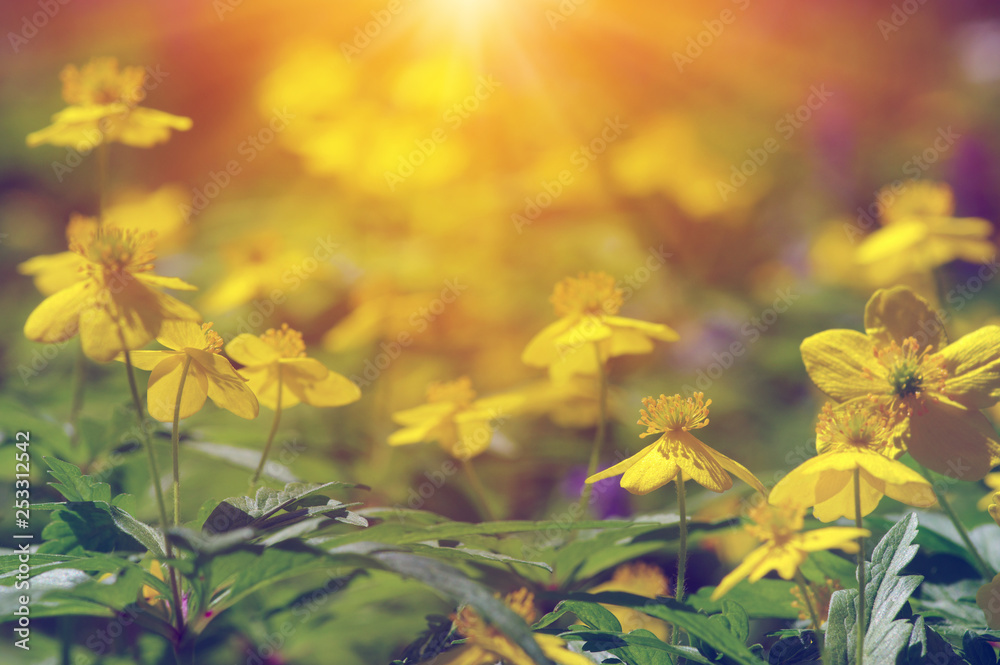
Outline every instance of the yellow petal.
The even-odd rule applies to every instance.
[[[921,349],[929,346],[933,352],[942,348],[947,344],[944,326],[927,301],[906,287],[899,286],[888,289],[880,289],[869,300],[865,309],[865,327],[867,335],[879,346],[887,346],[893,341],[900,346],[907,337],[916,337]]]
[[[706,447],[722,468],[736,476],[742,480],[758,492],[763,496],[767,496],[767,491],[757,477],[745,467],[739,463],[726,456],[713,448],[706,446]]]
[[[603,323],[601,317],[591,315],[582,317],[572,326],[553,340],[559,357],[563,357],[568,353],[581,347],[591,347],[592,343],[607,339],[612,335],[612,329]]]
[[[913,255],[907,255],[907,251],[911,250],[927,239],[929,232],[927,225],[919,221],[902,221],[879,229],[867,236],[858,247],[855,259],[859,264],[868,265],[889,259],[889,261],[898,257],[908,258]]]
[[[983,414],[976,410],[967,410],[928,399],[926,413],[915,413],[909,418],[910,426],[903,436],[903,441],[908,452],[923,466],[956,479],[970,481],[981,480],[1000,458],[1000,442],[993,427]]]
[[[602,471],[587,478],[585,482],[589,484],[608,478],[623,474],[653,450],[659,443],[658,441],[645,447],[637,453],[630,457]]]
[[[897,460],[891,459],[875,453],[868,453],[859,457],[859,465],[863,469],[862,475],[869,484],[876,486],[876,479],[885,483],[880,491],[894,500],[916,507],[929,507],[937,503],[931,484],[918,473]]]
[[[877,392],[882,388],[872,379],[868,379],[862,374],[863,368],[874,360],[872,339],[859,332],[850,330],[829,330],[807,337],[801,344],[801,352],[806,369],[810,377],[819,389],[837,401],[842,402]]]
[[[201,325],[193,321],[181,321],[170,320],[164,321],[157,336],[157,341],[168,348],[180,351],[186,348],[193,348],[200,349],[204,348],[206,341],[204,332]]]
[[[361,396],[360,388],[353,382],[347,378],[335,372],[328,371],[327,377],[319,381],[297,381],[293,379],[288,382],[289,386],[297,395],[301,401],[316,407],[335,407],[345,405],[357,401]]]
[[[226,358],[214,353],[198,349],[188,348],[186,352],[200,368],[200,373],[206,374],[208,381],[208,397],[219,407],[227,410],[242,418],[249,419],[256,418],[259,412],[258,400],[243,377],[239,375]]]
[[[226,345],[225,350],[228,356],[236,362],[246,366],[256,366],[265,365],[275,362],[281,357],[279,352],[272,346],[254,335],[244,333],[235,337]]]
[[[854,521],[856,513],[856,501],[854,487],[854,472],[835,472],[829,471],[820,475],[816,493],[816,502],[813,507],[813,514],[816,519],[823,522],[831,522],[843,516]],[[883,482],[865,475],[862,471],[861,476],[860,500],[862,517],[866,516],[876,509],[881,499],[885,495]]]
[[[457,430],[457,439],[451,446],[449,454],[461,460],[468,460],[486,451],[491,443],[494,431],[487,420],[456,417],[455,422]]]
[[[990,325],[964,336],[940,351],[939,356],[944,359],[944,366],[948,373],[943,392],[948,397],[971,409],[982,409],[990,407],[1000,399],[1000,326]]]
[[[130,358],[131,362],[135,368],[147,371],[151,371],[157,365],[168,357],[179,353],[171,350],[138,350],[130,352]],[[124,354],[118,354],[115,358],[115,361],[124,362]]]
[[[858,549],[857,538],[868,537],[872,534],[866,529],[860,529],[853,527],[826,527],[804,532],[795,537],[795,546],[806,552],[812,552],[833,549],[839,549],[848,553],[856,553]]]
[[[94,283],[88,280],[76,284],[52,295],[42,301],[29,316],[24,327],[24,335],[32,341],[48,343],[62,342],[71,338],[77,334],[81,312],[88,304],[94,293]]]
[[[303,357],[296,358],[283,358],[279,361],[282,366],[282,371],[286,377],[294,377],[303,381],[320,381],[326,378],[330,372],[321,362],[313,358]]]
[[[443,418],[451,415],[456,408],[454,404],[450,402],[436,402],[422,405],[408,409],[396,412],[392,416],[393,422],[402,425],[413,425],[430,420],[439,421]]]
[[[138,147],[149,147],[164,142],[170,138],[170,130],[188,130],[193,125],[190,118],[174,115],[153,109],[137,107],[131,111],[118,129],[117,140],[127,145]]]
[[[594,661],[580,654],[567,650],[565,641],[554,635],[536,633],[534,637],[539,646],[547,657],[560,665],[594,665]]]
[[[730,573],[724,577],[711,595],[711,600],[717,600],[726,594],[741,581],[756,571],[764,562],[768,556],[771,549],[771,545],[764,545],[749,553],[737,567]],[[770,570],[765,564],[762,575]]]
[[[150,416],[162,422],[172,422],[178,395],[178,390],[183,371],[185,360],[188,356],[184,354],[172,354],[153,369],[149,379],[147,394],[147,403]],[[207,377],[197,364],[192,362],[185,379],[184,387],[180,402],[180,418],[188,418],[203,407],[207,397],[208,383]]]
[[[190,291],[197,290],[197,287],[186,282],[178,278],[162,276],[146,272],[148,273],[140,273],[136,275],[137,279],[151,286],[155,286],[161,288]]]
[[[36,288],[44,295],[52,295],[81,281],[81,274],[80,269],[87,263],[78,253],[68,251],[55,254],[37,256],[23,262],[17,266],[19,273],[33,277]]]
[[[279,362],[270,365],[248,366],[241,369],[240,374],[247,379],[247,384],[256,396],[259,403],[273,410],[277,409],[278,397],[278,374]],[[283,380],[281,387],[281,403],[282,409],[290,408],[300,403],[300,398],[296,391],[288,389],[287,382]]]
[[[685,480],[693,480],[707,489],[716,492],[726,491],[732,487],[733,481],[722,465],[716,458],[717,451],[707,446],[689,432],[680,431],[666,434],[661,445],[662,456],[675,461],[678,468],[683,471]]]
[[[560,359],[556,347],[555,340],[573,326],[575,322],[574,318],[567,317],[560,319],[546,327],[531,339],[522,354],[522,362],[530,366],[545,367],[551,365]]]
[[[625,328],[613,328],[611,336],[605,342],[608,350],[606,355],[613,357],[624,355],[633,355],[646,354],[652,352],[654,348],[652,340],[643,333],[637,330]]]
[[[605,324],[617,328],[629,328],[638,331],[651,338],[663,341],[671,342],[679,340],[679,334],[673,329],[668,326],[625,317],[615,316],[605,316],[604,319]]]

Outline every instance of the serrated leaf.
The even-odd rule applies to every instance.
[[[49,483],[70,502],[96,501],[111,502],[111,490],[109,484],[95,480],[89,476],[84,476],[76,466],[53,457],[43,456],[43,459],[50,468],[48,472],[59,482]]]

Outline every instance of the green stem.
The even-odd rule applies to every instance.
[[[864,647],[864,640],[867,628],[865,615],[866,609],[865,588],[866,590],[865,550],[864,537],[859,535],[858,540],[859,550],[857,556],[857,575],[859,587],[857,617],[856,626],[857,630],[856,641],[856,665],[863,665]],[[853,474],[855,509],[855,524],[858,529],[863,528],[863,522],[861,506],[860,469],[855,468]]]
[[[277,371],[277,395],[274,418],[262,456],[253,476],[251,482],[251,486],[256,485],[259,479],[264,467],[276,434],[280,421],[282,409],[282,397],[283,387],[282,366],[279,361]]]
[[[75,447],[79,440],[79,428],[78,423],[79,415],[82,409],[86,376],[86,358],[81,347],[77,349],[77,354],[74,365],[73,378],[72,398],[69,416],[69,421],[71,428],[70,441],[71,445]]]
[[[931,485],[933,491],[940,505],[956,529],[966,548],[971,554],[980,573],[987,580],[992,580],[996,573],[992,568],[983,558],[973,543],[969,534],[943,492],[938,487],[928,469],[922,468],[923,475]]]
[[[682,471],[678,470],[677,476],[674,480],[677,486],[677,491],[679,518],[679,546],[675,595],[677,601],[683,603],[685,596],[685,586],[687,547],[687,530],[684,476]],[[671,632],[671,644],[676,646],[679,642],[679,628],[675,623]]]
[[[179,467],[179,425],[182,396],[184,387],[192,361],[192,356],[185,354],[185,361],[179,383],[175,405],[173,420],[172,435],[173,496],[174,522],[175,527],[180,524]]]
[[[821,657],[825,661],[822,626],[818,613],[810,596],[808,583],[800,571],[796,569],[795,580],[801,592],[815,632]]]
[[[595,474],[599,463],[601,451],[606,434],[608,383],[606,370],[600,352],[599,343],[595,341],[594,345],[599,376],[599,416],[596,433],[592,446],[586,477],[589,478]],[[580,517],[587,514],[593,489],[591,484],[585,483],[579,504],[579,511]]]
[[[138,424],[147,452],[151,476],[157,503],[161,528],[164,534],[165,554],[170,559],[174,558],[172,546],[167,536],[168,522],[158,469],[150,438],[145,427],[145,415],[141,400],[139,396],[129,349],[124,342],[124,337],[120,334],[130,389],[137,416]],[[170,587],[173,599],[172,606],[174,611],[178,639],[183,631],[183,616],[181,602],[181,596],[174,566],[168,566]]]
[[[107,210],[107,199],[109,164],[109,153],[108,145],[103,139],[97,148],[98,191],[98,201],[99,207],[98,222],[99,228],[103,226],[104,220],[103,218]]]
[[[473,465],[469,459],[463,459],[462,462],[464,470],[469,480],[474,494],[480,505],[480,511],[487,521],[493,521],[496,519],[487,500],[485,488],[475,470]]]

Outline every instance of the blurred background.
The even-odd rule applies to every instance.
[[[304,332],[310,354],[362,385],[362,400],[337,410],[298,406],[284,414],[274,459],[278,478],[368,483],[366,505],[417,507],[460,519],[479,518],[463,478],[442,472],[448,458],[436,444],[389,448],[393,412],[423,404],[428,383],[468,376],[481,397],[545,383],[546,372],[519,362],[527,341],[556,318],[549,300],[555,282],[583,271],[606,271],[624,291],[623,315],[673,326],[681,340],[610,362],[612,422],[602,466],[640,449],[638,413],[642,396],[703,390],[714,403],[702,440],[746,464],[768,485],[812,453],[812,424],[822,401],[803,370],[798,348],[803,337],[831,327],[860,328],[864,303],[876,287],[912,282],[945,313],[952,338],[996,318],[1000,292],[989,257],[953,251],[932,262],[881,272],[859,262],[856,251],[883,223],[881,188],[918,179],[950,186],[954,209],[934,211],[937,218],[981,218],[991,223],[978,240],[994,246],[993,224],[1000,218],[1000,7],[988,1],[791,3],[766,0],[667,2],[648,0],[362,0],[346,3],[223,0],[158,2],[9,0],[0,5],[5,44],[0,44],[0,311],[0,428],[36,428],[39,446],[139,495],[145,517],[154,518],[142,456],[123,438],[128,392],[121,366],[89,364],[81,446],[70,446],[65,429],[77,340],[58,348],[26,342],[20,328],[42,297],[17,265],[31,257],[65,251],[64,229],[72,213],[97,214],[99,196],[95,157],[50,145],[27,148],[24,139],[63,107],[59,71],[101,55],[148,68],[145,106],[192,118],[194,127],[151,149],[110,146],[108,201],[147,219],[162,232],[156,272],[183,278],[200,289],[184,295],[226,339],[286,323]],[[560,515],[577,499],[593,434],[595,386],[586,385],[547,408],[498,420],[491,449],[474,461],[498,516],[537,520]],[[248,464],[237,450],[259,451],[271,411],[248,423],[209,406],[184,424],[188,514],[209,498],[245,493]],[[671,491],[630,498],[611,481],[592,507],[597,517],[672,508]],[[423,621],[401,612],[402,636]],[[694,583],[711,583],[718,566],[706,566]],[[713,496],[700,493],[694,503],[711,512]],[[893,261],[915,249],[901,244]]]

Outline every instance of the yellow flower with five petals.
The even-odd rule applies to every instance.
[[[867,399],[888,409],[894,420],[887,453],[896,456],[906,450],[923,466],[963,480],[980,480],[1000,459],[1000,439],[981,410],[1000,400],[1000,326],[985,326],[948,345],[942,323],[926,301],[904,286],[875,292],[865,308],[865,333],[852,330],[828,330],[804,339],[800,351],[812,382],[835,401],[843,404]]]
[[[653,340],[676,341],[680,336],[669,326],[618,316],[617,314],[624,301],[623,291],[616,286],[614,278],[604,272],[591,272],[565,279],[557,284],[551,299],[559,319],[545,328],[529,341],[522,355],[523,362],[531,366],[549,367],[552,372],[564,377],[579,374],[593,375],[599,373],[598,358],[602,365],[609,358],[624,355],[650,353],[653,348]]]
[[[145,69],[141,67],[125,67],[120,70],[116,58],[94,57],[81,70],[74,65],[65,66],[60,75],[63,85],[62,97],[69,106],[53,116],[53,124],[28,135],[27,144],[32,147],[43,144],[71,147],[79,151],[86,151],[102,144],[118,142],[137,147],[149,147],[168,140],[171,130],[188,130],[192,125],[191,119],[137,105],[145,98]]]
[[[29,316],[24,327],[24,335],[35,342],[56,343],[65,341],[80,333],[84,354],[100,362],[108,362],[121,352],[143,347],[159,334],[165,321],[200,321],[201,317],[194,309],[173,297],[160,292],[157,287],[184,290],[195,290],[193,286],[181,280],[153,274],[153,234],[117,228],[102,230],[90,229],[72,236],[70,248],[81,260],[75,283],[49,296]]]
[[[201,410],[208,397],[218,406],[246,419],[256,418],[259,412],[258,400],[246,381],[220,353],[223,343],[221,337],[211,329],[211,323],[200,325],[193,322],[166,323],[156,340],[168,349],[133,351],[130,358],[136,368],[151,371],[147,391],[148,409],[150,416],[162,422],[172,421],[179,397],[178,418],[186,418]],[[177,396],[182,379],[184,383],[182,395]]]
[[[840,549],[848,553],[856,553],[859,549],[856,540],[870,535],[869,530],[852,527],[827,527],[803,532],[805,508],[800,506],[772,506],[762,502],[749,513],[753,523],[744,527],[761,541],[762,545],[746,556],[741,564],[723,578],[711,596],[712,601],[719,599],[745,578],[754,583],[773,570],[786,580],[790,580],[807,557],[808,553],[832,549]]]
[[[342,375],[330,370],[317,359],[307,357],[301,333],[290,328],[286,323],[279,329],[270,329],[258,337],[247,333],[236,336],[225,348],[230,358],[243,365],[241,371],[262,404],[274,410],[289,408],[302,402],[317,407],[334,407],[348,404],[359,400],[362,393],[355,383]]]
[[[866,402],[854,402],[835,411],[829,403],[825,406],[818,423],[816,445],[821,454],[804,462],[779,481],[769,494],[769,503],[780,506],[797,505],[814,507],[814,516],[824,523],[843,517],[856,519],[854,479],[857,470],[860,487],[861,517],[874,511],[883,495],[915,507],[928,507],[937,503],[931,484],[917,473],[900,462],[883,454],[889,446],[890,422],[888,413]]]
[[[709,423],[708,416],[711,400],[705,401],[703,393],[695,393],[693,397],[684,398],[679,394],[669,397],[662,395],[657,399],[647,397],[643,399],[644,407],[638,424],[647,426],[647,430],[640,437],[659,434],[659,439],[627,459],[586,479],[587,484],[622,474],[621,486],[632,494],[644,495],[676,479],[681,472],[685,481],[690,479],[715,492],[722,492],[732,487],[731,472],[762,494],[767,492],[758,479],[742,465],[701,442],[689,431],[705,427]]]

